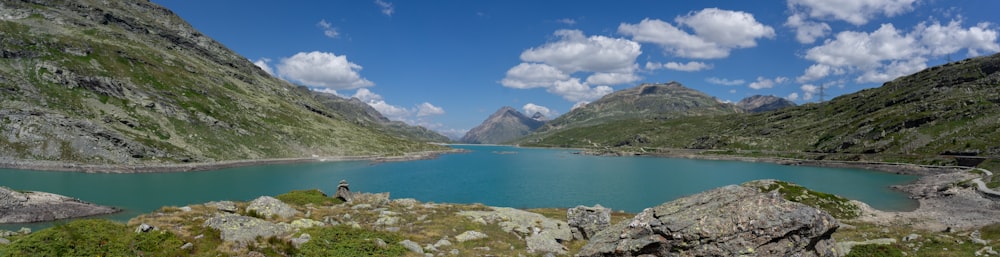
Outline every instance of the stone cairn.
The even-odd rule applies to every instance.
[[[336,192],[334,196],[336,198],[338,198],[346,202],[351,202],[352,200],[352,194],[349,188],[349,185],[346,180],[341,180],[338,185]]]

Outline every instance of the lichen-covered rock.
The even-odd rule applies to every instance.
[[[582,206],[578,206],[567,210],[567,214],[568,224],[571,228],[572,233],[574,240],[583,240],[588,239],[600,231],[610,226],[611,209],[602,206],[598,204],[593,207]]]
[[[563,241],[568,241],[572,239],[572,233],[568,224],[563,221],[549,218],[540,214],[512,208],[502,207],[491,207],[494,211],[463,211],[458,213],[458,215],[465,216],[474,221],[486,223],[496,223],[505,231],[509,233],[516,233],[524,237],[528,243],[528,250],[534,252],[552,252],[561,254],[566,252],[559,243]]]
[[[213,207],[222,212],[235,213],[237,212],[237,208],[235,203],[231,201],[212,201],[214,202],[209,202],[204,204],[204,205],[209,207]]]
[[[276,236],[288,233],[293,229],[291,225],[284,223],[280,223],[276,224],[257,218],[226,213],[210,218],[204,222],[203,226],[213,228],[219,230],[221,238],[225,241],[246,242],[254,241],[257,237],[267,238],[272,236]]]
[[[581,250],[577,256],[738,256],[742,255],[759,256],[836,256],[835,241],[829,236],[838,228],[838,222],[827,213],[805,205],[785,200],[777,192],[761,193],[757,188],[731,185],[675,200],[643,211],[632,219],[614,225],[598,233]]]
[[[421,254],[425,253],[421,247],[418,243],[409,240],[405,240],[400,242],[400,246],[401,245],[408,250],[415,253]]]
[[[101,206],[60,195],[42,192],[20,192],[4,187],[0,187],[0,224],[7,223],[24,223],[50,221],[61,219],[81,217],[114,213],[121,211],[113,207]]]
[[[289,218],[299,213],[299,212],[287,204],[275,198],[268,196],[261,196],[250,203],[246,209],[247,212],[255,212],[262,217],[269,218],[276,215],[283,218]]]
[[[463,242],[476,240],[485,238],[489,237],[486,234],[478,231],[466,231],[454,237],[459,242]]]

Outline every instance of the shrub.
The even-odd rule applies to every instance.
[[[393,233],[373,231],[369,230],[352,228],[348,226],[340,225],[341,226],[323,227],[316,227],[303,230],[302,232],[310,234],[311,240],[301,246],[296,255],[297,256],[341,256],[345,257],[362,256],[400,256],[406,253],[406,249],[399,244],[401,240],[401,236]],[[379,246],[377,242],[378,238],[382,240],[387,244],[384,246]]]

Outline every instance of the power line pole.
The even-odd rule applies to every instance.
[[[821,85],[819,86],[820,94],[820,102],[824,102],[825,96],[825,85]]]

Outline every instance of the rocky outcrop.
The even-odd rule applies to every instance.
[[[284,223],[275,224],[262,219],[257,218],[225,213],[227,214],[220,214],[205,221],[203,226],[219,230],[221,238],[226,241],[243,242],[250,242],[255,240],[259,237],[264,238],[285,234],[293,230],[291,225]]]
[[[288,218],[296,215],[298,211],[278,199],[268,196],[262,196],[250,202],[246,210],[249,213],[253,212],[262,217],[268,218],[276,216],[283,218]]]
[[[748,112],[753,113],[772,111],[788,107],[793,107],[797,105],[793,102],[783,98],[771,95],[763,96],[765,95],[755,95],[743,99],[736,103],[736,106]]]
[[[763,193],[757,188],[735,185],[731,185],[682,198],[645,210],[630,220],[616,224],[598,233],[581,250],[577,256],[813,256],[837,256],[835,242],[830,236],[838,227],[838,221],[827,213],[802,204],[785,200],[777,192]]]
[[[60,195],[42,192],[20,192],[4,187],[0,187],[0,224],[5,223],[25,223],[49,221],[72,218],[115,213],[121,211],[113,207],[101,206]]]
[[[459,141],[466,143],[481,144],[495,144],[508,142],[522,137],[529,134],[544,124],[545,121],[529,117],[509,106],[505,106],[494,113],[485,120],[478,126],[469,130]]]
[[[598,204],[593,207],[579,206],[567,210],[567,214],[568,224],[571,228],[573,237],[576,240],[584,240],[589,239],[594,235],[610,226],[610,219],[611,209],[602,206]]]
[[[567,223],[563,221],[549,218],[539,214],[517,209],[504,207],[491,207],[493,211],[463,211],[458,213],[458,215],[467,217],[477,222],[484,224],[498,224],[505,232],[514,233],[520,236],[524,236],[529,252],[543,252],[561,254],[566,253],[566,250],[560,243],[564,241],[568,241],[572,239],[572,234]]]
[[[346,180],[341,180],[338,185],[334,198],[338,198],[346,202],[351,202],[352,200],[351,193],[349,187],[349,185]]]

